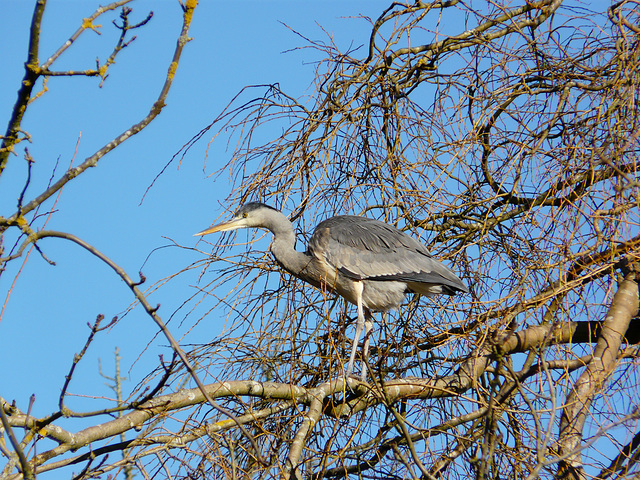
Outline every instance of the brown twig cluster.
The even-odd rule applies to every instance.
[[[635,273],[620,274],[623,263],[639,261],[638,109],[639,55],[637,2],[620,2],[600,14],[553,1],[529,2],[519,7],[493,4],[482,10],[455,1],[407,4],[394,3],[374,21],[366,51],[341,52],[334,44],[305,39],[319,54],[314,94],[305,105],[274,86],[249,88],[214,122],[236,147],[230,162],[220,171],[237,186],[227,201],[232,206],[258,199],[290,212],[304,236],[317,221],[337,213],[360,213],[379,218],[423,237],[437,257],[451,261],[471,285],[472,297],[455,304],[411,303],[397,314],[388,314],[381,324],[374,369],[381,388],[396,388],[386,403],[373,393],[323,395],[321,409],[310,405],[303,413],[313,424],[284,422],[261,432],[269,446],[282,441],[279,462],[284,473],[318,478],[350,475],[440,477],[537,477],[607,475],[611,456],[596,445],[606,436],[617,452],[636,450],[623,435],[634,436],[636,394],[623,393],[613,385],[635,375],[637,301]],[[231,255],[232,243],[218,242],[211,261],[226,262],[205,290],[231,292],[217,301],[234,306],[230,317],[238,321],[222,343],[235,351],[233,358],[211,360],[211,368],[224,368],[222,378],[238,375],[250,365],[252,374],[300,385],[316,385],[339,375],[346,348],[344,330],[349,307],[286,276],[279,276],[268,253]],[[256,142],[264,124],[280,124],[284,134],[270,142]],[[357,413],[359,420],[338,426],[330,413],[337,402],[349,418]],[[635,462],[617,462],[616,475],[633,475]],[[615,355],[601,366],[603,341]],[[395,383],[408,378],[412,389],[402,389]],[[621,438],[607,433],[624,424]],[[619,395],[625,407],[609,409]],[[204,351],[206,356],[222,348],[217,344]],[[607,336],[610,326],[617,334],[615,341]],[[625,308],[616,304],[625,291]]]

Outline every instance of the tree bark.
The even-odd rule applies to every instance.
[[[582,432],[593,401],[609,375],[615,368],[620,347],[631,320],[638,312],[638,284],[636,280],[637,274],[632,271],[626,275],[614,297],[607,315],[590,363],[578,379],[567,397],[561,418],[559,436],[560,455],[565,458],[560,462],[557,477],[561,478],[582,480],[587,478],[582,465],[580,448],[582,441]]]

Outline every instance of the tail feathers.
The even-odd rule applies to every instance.
[[[442,274],[434,272],[409,272],[375,277],[369,279],[374,280],[393,280],[406,282],[410,291],[426,295],[441,294],[454,295],[459,292],[466,293],[469,291],[467,286],[454,274],[448,270],[444,272],[446,276]]]
[[[429,296],[440,294],[443,294],[452,296],[460,292],[465,293],[469,291],[461,281],[459,285],[456,281],[455,285],[440,283],[411,282],[407,282],[407,287],[411,292]]]

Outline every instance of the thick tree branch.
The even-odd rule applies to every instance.
[[[46,6],[46,0],[37,0],[34,9],[30,30],[30,34],[27,61],[25,64],[25,73],[18,93],[18,97],[14,105],[11,117],[8,124],[5,135],[0,146],[0,177],[6,166],[9,156],[13,151],[14,147],[19,141],[18,136],[21,130],[21,123],[34,87],[39,74],[39,47],[42,17]]]
[[[575,383],[567,397],[560,421],[560,429],[558,437],[561,455],[569,456],[559,464],[558,477],[576,480],[583,480],[587,478],[582,465],[580,450],[583,429],[596,393],[600,391],[607,378],[615,368],[619,350],[632,318],[638,314],[638,306],[639,296],[637,276],[637,272],[630,272],[621,283],[613,299],[590,363]]]

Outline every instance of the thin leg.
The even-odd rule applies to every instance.
[[[364,334],[363,357],[363,361],[361,373],[361,381],[364,382],[366,381],[367,372],[368,368],[368,358],[369,342],[373,326],[372,317],[370,310],[365,310]]]
[[[357,296],[357,303],[358,317],[356,325],[356,329],[353,341],[351,353],[349,362],[345,373],[346,377],[350,377],[352,373],[359,339],[365,326],[364,310],[362,304],[362,296],[363,286],[362,282],[355,282],[354,284]]]

